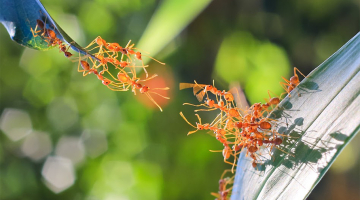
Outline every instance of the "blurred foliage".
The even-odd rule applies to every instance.
[[[153,55],[168,65],[156,67],[156,63],[150,63],[149,73],[165,73],[164,80],[171,88],[171,98],[163,113],[142,103],[139,93],[136,97],[128,92],[113,92],[91,77],[84,77],[76,70],[78,62],[71,62],[55,49],[44,52],[23,48],[10,40],[5,28],[0,28],[0,110],[2,114],[6,108],[15,108],[30,114],[32,129],[45,132],[50,136],[53,149],[49,156],[59,156],[56,150],[64,136],[72,136],[82,141],[86,157],[74,166],[75,180],[72,186],[56,194],[50,188],[48,181],[43,178],[42,172],[46,158],[34,161],[21,150],[27,137],[13,142],[4,133],[0,134],[0,199],[211,199],[210,192],[217,191],[218,178],[227,165],[223,164],[221,153],[210,153],[209,149],[222,149],[217,141],[202,132],[187,137],[186,133],[191,129],[178,114],[182,110],[192,120],[191,108],[181,105],[185,102],[196,103],[191,91],[177,91],[178,82],[211,83],[213,78],[218,89],[226,89],[231,81],[239,81],[244,87],[244,91],[252,103],[266,98],[268,89],[277,94],[281,93],[277,84],[282,76],[289,77],[293,66],[298,67],[305,75],[327,58],[359,31],[359,4],[356,0],[276,1],[212,1],[203,11],[197,7],[188,10],[200,12],[192,22],[172,22],[179,16],[169,17],[157,13],[171,1],[123,0],[75,1],[71,0],[57,1],[43,0],[42,2],[55,21],[80,45],[85,46],[100,34],[106,40],[125,45],[130,39],[137,44],[145,33],[149,32],[156,36],[156,30],[166,31],[169,23],[179,34],[162,49],[150,49],[144,44],[158,41],[142,41],[144,51],[160,51],[158,55]],[[340,195],[356,197],[359,183],[358,173],[359,159],[354,159],[353,167],[340,173],[336,167],[328,173],[315,189],[310,199],[326,196],[334,199]],[[91,153],[91,139],[83,140],[96,133],[95,143],[99,143],[103,133],[106,139],[106,152]],[[351,178],[342,180],[343,187],[331,190],[334,186],[328,182],[338,176]],[[357,155],[354,146],[350,142],[347,155]],[[176,13],[177,6],[167,6],[170,10],[163,13]],[[155,20],[158,15],[162,20]],[[352,143],[358,142],[356,137]],[[317,189],[325,193],[317,193]]]

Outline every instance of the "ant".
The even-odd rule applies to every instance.
[[[198,119],[199,123],[197,122],[196,121],[196,126],[195,126],[188,121],[182,112],[180,112],[180,116],[191,126],[195,128],[197,130],[191,131],[189,131],[187,135],[193,134],[194,133],[198,131],[199,130],[212,130],[213,128],[210,124],[206,123],[207,124],[202,124],[201,121],[201,119],[199,115],[197,114],[195,114]]]
[[[83,72],[83,76],[87,76],[89,74],[93,73],[97,75],[98,73],[96,69],[90,67],[90,64],[86,61],[79,59],[78,72]],[[83,69],[81,71],[80,68],[80,64]]]
[[[49,29],[46,29],[45,26],[44,22],[38,19],[34,30],[31,27],[31,31],[34,38],[35,37],[39,36],[38,33],[43,32],[40,36],[43,37],[48,44],[50,46],[54,46],[59,45],[59,52],[64,52],[65,57],[70,58],[73,54],[67,51],[70,47],[70,44],[67,48],[62,42],[59,38],[57,38],[56,34],[53,30]],[[36,30],[39,26],[40,30]]]
[[[230,177],[224,177],[226,173],[230,172],[230,170],[228,169],[226,170],[224,170],[224,171],[220,178],[219,183],[219,191],[217,193],[213,193],[212,191],[211,196],[212,194],[215,198],[216,196],[216,200],[227,200],[230,192],[231,192],[232,188],[233,187],[227,188],[229,184],[230,185],[233,184],[234,176]]]
[[[285,82],[284,84],[284,82],[280,82],[280,84],[284,89],[287,92],[284,92],[289,94],[289,97],[291,97],[291,96],[290,92],[298,86],[300,82],[299,77],[297,74],[298,71],[302,76],[306,78],[306,76],[299,71],[295,66],[294,69],[294,76],[291,77],[290,80],[285,79],[287,78],[282,77]],[[299,95],[300,97],[300,94]]]
[[[155,94],[161,97],[166,99],[170,99],[170,98],[159,94],[159,93],[153,91],[156,90],[166,90],[170,89],[168,87],[162,88],[149,88],[148,86],[140,84],[139,82],[142,81],[146,81],[154,78],[158,75],[157,74],[153,75],[153,76],[143,80],[140,80],[140,79],[136,77],[136,73],[134,69],[133,67],[130,72],[134,75],[133,76],[131,79],[127,73],[124,73],[120,71],[117,75],[118,80],[123,83],[128,85],[127,88],[132,87],[132,91],[136,96],[136,89],[138,89],[140,93],[144,94],[161,110],[159,111],[163,111],[160,105],[154,100],[150,94],[151,93]]]
[[[67,57],[68,58],[72,56],[73,54],[69,52],[68,51],[70,47],[70,46],[69,44],[67,48],[62,42],[59,46],[59,52],[63,52],[66,58]]]
[[[96,43],[98,46],[95,47],[89,50],[89,51],[93,51],[92,50],[99,47],[99,53],[100,55],[103,51],[102,52],[103,47],[107,47],[107,43],[104,39],[99,36],[97,37],[86,47],[84,48],[86,49],[90,47],[91,46]]]
[[[133,50],[138,48],[134,48],[134,45],[136,44],[131,44],[131,40],[129,40],[128,44],[123,48],[120,46],[113,49],[117,50],[122,53],[121,60],[123,60],[123,56],[126,55],[130,60],[130,61],[132,60],[130,56],[130,55],[134,55],[136,59],[141,61],[143,67],[144,65],[144,63],[142,57],[143,56],[141,52],[139,51],[135,51]],[[144,55],[147,57],[159,63],[160,64],[165,65],[165,63],[161,62],[158,60],[148,55]],[[144,66],[143,69],[146,75],[146,79],[148,77],[148,73]],[[149,54],[148,52],[147,54]]]
[[[193,88],[193,94],[195,95],[199,102],[201,102],[206,94],[206,96],[208,91],[212,93],[217,96],[223,96],[226,101],[230,102],[234,101],[234,99],[233,95],[229,92],[221,91],[212,85],[198,84],[195,80],[194,83],[180,83],[179,87],[180,89],[180,90],[188,88]]]
[[[30,28],[30,29],[32,33],[33,37],[37,37],[38,35],[38,33],[43,32],[42,35],[42,37],[45,33],[44,29],[45,27],[44,22],[38,19],[37,18],[36,23],[35,29]],[[37,30],[37,28],[40,28],[40,30]]]
[[[45,24],[41,20],[37,19],[37,23],[36,24],[35,29],[30,28],[31,31],[34,38],[38,36],[39,36],[38,33],[42,32],[42,34],[40,34],[40,36],[48,40],[45,41],[50,45],[48,46],[54,46],[61,43],[61,40],[56,37],[56,33],[52,30],[51,29],[47,29]],[[38,26],[41,30],[37,30]]]

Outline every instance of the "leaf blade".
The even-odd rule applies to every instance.
[[[137,46],[141,49],[151,52],[154,56],[156,54],[177,35],[212,1],[210,0],[199,0],[195,1],[189,0],[177,1],[165,0],[159,7],[155,13],[152,17]]]
[[[289,121],[294,120],[290,126],[279,127],[284,132],[291,135],[297,134],[300,138],[296,140],[290,141],[286,144],[286,148],[291,150],[295,156],[294,158],[279,151],[274,152],[275,162],[266,161],[264,169],[260,169],[261,172],[252,170],[251,164],[250,160],[246,160],[245,156],[242,152],[239,159],[238,166],[231,200],[240,199],[303,199],[307,197],[315,186],[321,179],[344,147],[359,132],[360,126],[360,112],[358,108],[360,105],[360,84],[360,52],[359,48],[360,42],[360,32],[347,43],[311,73],[308,76],[294,91],[291,98],[285,98],[279,106],[288,108],[281,111],[277,110],[272,113],[274,113],[291,116],[291,120],[282,117],[279,121],[285,125]],[[301,97],[298,97],[296,92],[300,92]]]
[[[31,28],[35,29],[36,24],[36,20],[39,19],[45,22],[47,28],[49,28],[55,31],[57,38],[70,45],[73,50],[85,55],[92,55],[86,50],[79,45],[64,32],[61,28],[52,18],[46,10],[39,0],[0,0],[0,22],[4,25],[8,32],[12,40],[13,40],[21,45],[38,50],[47,50],[52,48],[43,38],[39,37],[34,37],[31,31]]]

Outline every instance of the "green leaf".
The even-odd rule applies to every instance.
[[[51,17],[46,10],[39,0],[0,0],[0,22],[4,25],[8,32],[12,40],[24,46],[35,49],[40,50],[47,50],[52,47],[41,37],[34,37],[30,28],[35,29],[36,24],[36,20],[41,20],[46,23],[46,28],[53,30],[56,34],[57,38],[70,45],[72,49],[85,55],[89,55],[88,51],[84,49],[69,37],[61,28]]]
[[[240,153],[231,200],[244,199],[305,199],[324,175],[342,150],[359,131],[360,127],[360,72],[360,32],[358,34],[307,76],[295,90],[291,93],[291,97],[286,97],[272,114],[279,122],[278,132],[290,135],[290,137],[285,137],[281,148],[288,153],[275,149],[272,158],[266,152],[260,156],[267,157],[263,164],[254,169],[251,165],[252,160],[243,153]]]
[[[151,52],[154,56],[156,54],[177,35],[212,1],[210,0],[181,0],[183,1],[164,0],[160,6],[152,17],[137,46],[141,49]]]

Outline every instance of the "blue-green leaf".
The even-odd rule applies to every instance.
[[[43,37],[34,37],[33,33],[31,32],[31,28],[35,29],[38,20],[42,20],[46,24],[46,28],[52,30],[56,33],[56,37],[66,43],[70,45],[72,49],[85,55],[90,54],[69,37],[61,28],[51,17],[46,10],[39,0],[0,0],[0,22],[4,25],[8,32],[12,40],[24,46],[35,49],[40,50],[46,50],[50,48],[49,43],[45,41]]]
[[[284,142],[280,147],[284,151],[276,150],[271,158],[267,152],[260,156],[267,157],[263,164],[254,169],[251,165],[252,160],[243,153],[240,154],[231,200],[246,199],[305,199],[324,175],[342,150],[360,130],[360,51],[360,32],[307,76],[291,94],[291,97],[286,97],[271,115],[277,119],[279,126],[277,131],[291,136],[284,138]]]

